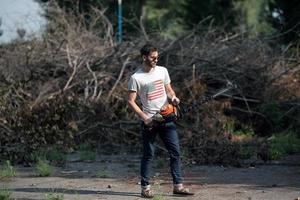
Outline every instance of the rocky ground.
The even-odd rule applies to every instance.
[[[197,194],[190,197],[180,197],[172,195],[172,184],[168,169],[168,161],[165,159],[158,159],[154,162],[153,183],[153,188],[156,194],[155,199],[163,200],[192,199],[215,200],[287,200],[300,199],[300,155],[294,155],[276,162],[253,165],[246,165],[240,168],[216,166],[183,165],[183,169],[186,185]],[[11,180],[1,181],[0,188],[9,188],[12,192],[13,199],[24,200],[50,199],[49,196],[56,197],[63,199],[88,200],[105,199],[118,200],[141,199],[138,172],[139,174],[139,156],[125,155],[103,156],[99,156],[94,162],[84,162],[74,159],[68,161],[65,167],[59,168],[55,168],[55,173],[49,177],[38,177],[36,167],[30,167],[16,166],[17,176]]]

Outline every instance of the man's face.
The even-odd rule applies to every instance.
[[[149,52],[151,53],[147,56],[143,56],[144,62],[148,67],[154,68],[156,65],[158,61],[158,52],[156,51],[152,51],[154,52]]]

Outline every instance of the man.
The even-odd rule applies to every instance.
[[[149,184],[150,176],[150,164],[153,158],[155,149],[154,148],[156,135],[158,134],[164,143],[170,155],[170,163],[171,173],[173,180],[173,193],[181,195],[194,195],[187,188],[183,187],[182,181],[180,158],[180,151],[178,135],[176,131],[176,126],[173,122],[161,123],[153,127],[153,116],[160,111],[162,107],[166,105],[170,102],[174,105],[178,105],[180,101],[176,96],[170,84],[170,78],[167,70],[165,67],[157,66],[158,56],[158,49],[149,43],[144,45],[140,51],[143,62],[142,66],[131,76],[128,85],[129,92],[128,99],[128,104],[139,117],[142,121],[142,131],[143,153],[141,161],[141,185],[142,189],[141,193],[142,197],[151,198],[154,196]],[[142,109],[137,105],[136,100],[138,95],[142,104]]]

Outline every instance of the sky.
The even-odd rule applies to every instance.
[[[3,32],[2,36],[0,36],[0,43],[6,43],[18,37],[16,30],[19,29],[26,29],[26,36],[32,35],[36,35],[36,36],[40,35],[42,31],[46,24],[46,20],[40,15],[44,12],[43,11],[39,4],[33,0],[0,0],[0,16],[2,24],[1,24],[0,28]]]

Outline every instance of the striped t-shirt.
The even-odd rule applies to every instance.
[[[165,87],[166,84],[170,84],[170,78],[168,72],[166,68],[161,66],[157,66],[149,72],[144,72],[141,66],[131,77],[128,84],[128,90],[137,92],[137,93],[141,100],[143,111],[146,114],[150,117],[157,113],[161,108],[163,106],[167,103],[167,97]]]

